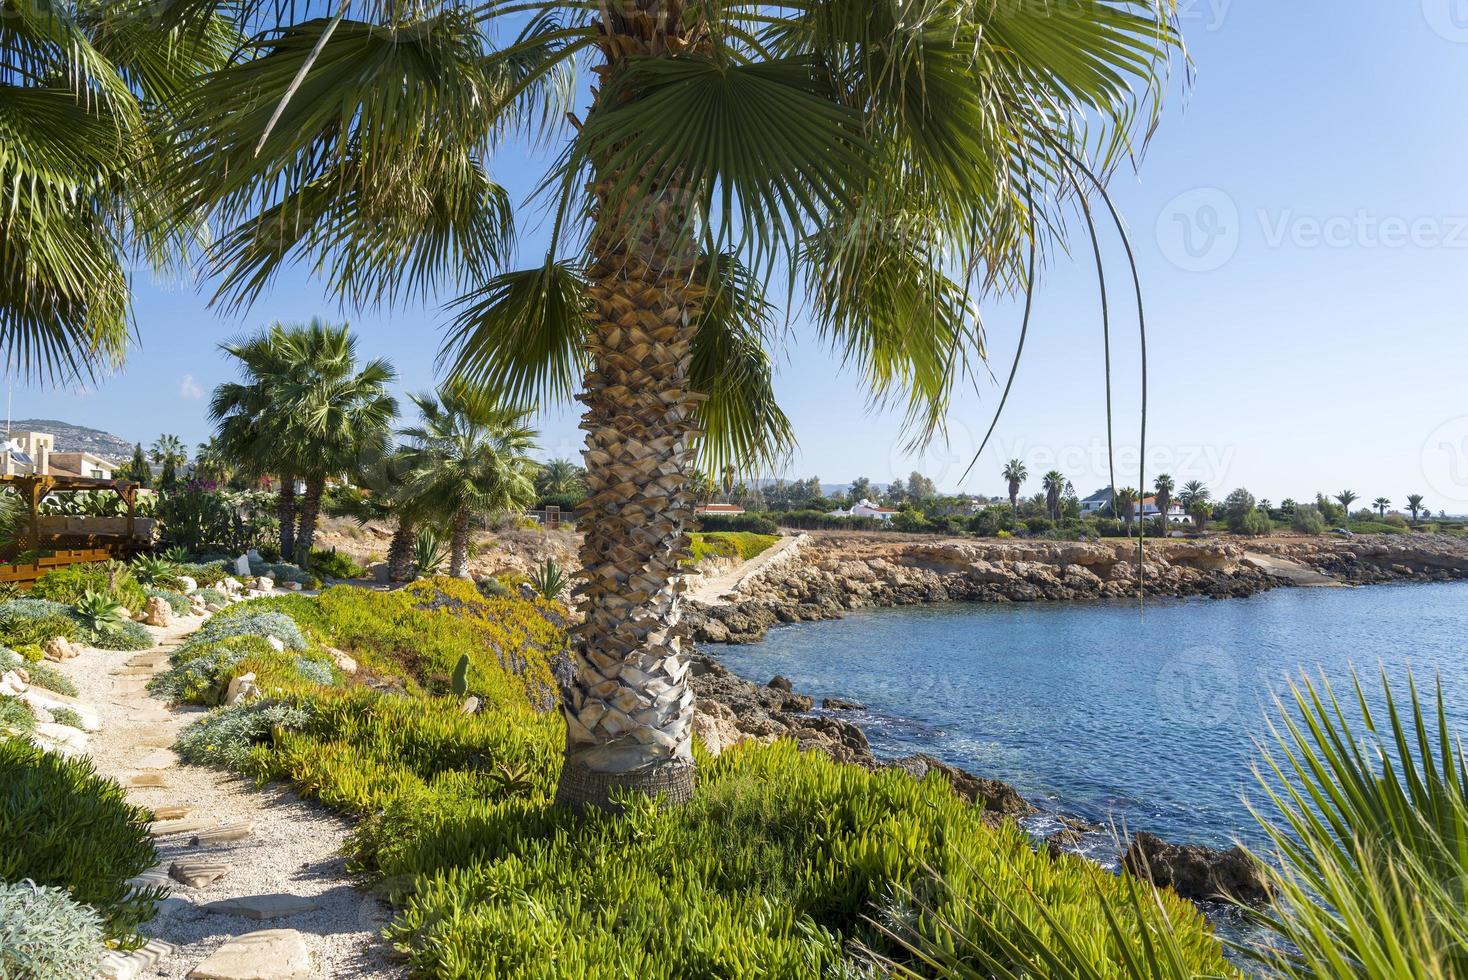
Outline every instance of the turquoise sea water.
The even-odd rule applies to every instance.
[[[1145,829],[1169,839],[1223,845],[1236,838],[1258,843],[1257,829],[1240,796],[1253,788],[1254,737],[1263,736],[1270,693],[1304,668],[1346,683],[1352,664],[1373,682],[1379,662],[1394,680],[1404,679],[1407,667],[1428,684],[1440,672],[1459,731],[1468,719],[1468,583],[1340,589],[1281,589],[1246,599],[1149,601],[1143,611],[1135,603],[954,605],[863,611],[837,621],[777,627],[759,645],[710,647],[732,671],[760,683],[782,673],[804,694],[847,697],[866,704],[865,711],[841,713],[864,727],[879,757],[926,752],[976,773],[1005,780],[1047,811],[1070,813],[1125,831]],[[1085,848],[1104,861],[1114,850],[1107,834]],[[1043,834],[1054,822],[1040,817],[1031,828]]]

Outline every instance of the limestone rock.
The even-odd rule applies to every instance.
[[[134,764],[134,768],[141,770],[158,770],[171,768],[177,764],[179,757],[173,751],[166,749],[159,749],[149,753],[140,759]]]
[[[63,636],[55,636],[43,643],[43,654],[46,659],[55,662],[62,662],[78,656],[80,652],[78,648]]]
[[[125,781],[125,785],[131,788],[166,788],[167,784],[165,777],[161,773],[153,772],[135,774]]]
[[[1262,904],[1272,898],[1273,890],[1262,869],[1238,846],[1223,851],[1201,845],[1171,844],[1149,833],[1139,833],[1133,836],[1122,858],[1123,865],[1129,872],[1160,887],[1171,887],[1179,896],[1195,900],[1220,901],[1234,900],[1252,905]]]
[[[26,691],[28,687],[27,678],[17,669],[0,674],[0,695],[18,697]]]
[[[1016,790],[1001,781],[977,776],[925,754],[917,754],[888,764],[894,768],[900,768],[920,780],[930,772],[937,772],[950,783],[958,794],[977,806],[982,806],[987,818],[992,816],[995,820],[1026,816],[1037,811]]]
[[[140,949],[129,952],[110,951],[104,955],[98,971],[98,977],[102,980],[137,980],[141,977],[153,975],[162,959],[173,951],[174,947],[167,943],[155,939],[149,941]]]
[[[37,724],[55,724],[55,717],[50,711],[36,704],[26,703],[26,706]],[[4,688],[1,684],[0,688]]]
[[[206,818],[182,818],[167,820],[155,820],[149,826],[149,834],[154,838],[185,834],[192,834],[215,826],[214,821]]]
[[[33,739],[39,746],[48,751],[63,755],[77,756],[86,754],[89,747],[89,741],[86,733],[78,729],[54,723],[38,723],[35,728]]]
[[[184,805],[164,805],[150,808],[155,821],[176,820],[181,820],[191,815],[193,809]]]
[[[178,590],[186,594],[195,592],[198,588],[198,583],[194,578],[187,576],[178,576],[176,580]]]
[[[865,705],[859,702],[842,698],[824,698],[822,701],[822,708],[829,710],[848,711],[865,709]]]
[[[206,859],[183,858],[172,863],[168,873],[172,878],[188,887],[204,887],[222,877],[232,870],[232,865]]]
[[[325,647],[326,651],[331,657],[337,668],[346,674],[354,674],[358,671],[359,666],[356,660],[342,650],[332,647]]]
[[[223,702],[224,706],[232,706],[261,697],[261,692],[255,681],[255,674],[251,672],[233,678],[229,684]]]
[[[287,583],[285,587],[290,591],[297,592],[301,591],[303,587],[300,582],[291,581]]]
[[[80,700],[40,688],[30,687],[19,696],[28,703],[45,709],[53,714],[60,709],[67,708],[75,712],[81,720],[83,729],[88,732],[95,732],[101,729],[100,715],[95,707]]]
[[[249,838],[253,832],[253,825],[248,822],[221,825],[194,835],[189,842],[191,846],[200,846],[237,841]]]
[[[231,939],[188,974],[189,980],[310,980],[313,973],[309,948],[303,935],[295,930],[261,930]]]
[[[144,617],[143,621],[149,626],[158,627],[169,627],[172,623],[172,609],[162,597],[154,596],[148,599],[143,609]]]
[[[276,652],[284,652],[285,646],[284,642],[278,637],[271,635],[265,637],[269,646]]]
[[[773,690],[788,692],[793,690],[792,682],[787,678],[781,675],[777,675],[768,682],[767,687]]]
[[[253,580],[252,585],[253,588],[263,593],[269,593],[273,591],[275,587],[274,581],[270,578],[266,576],[259,576]]]
[[[320,908],[320,903],[313,898],[281,893],[275,893],[225,899],[209,903],[201,907],[206,911],[258,920],[265,920],[312,911]]]

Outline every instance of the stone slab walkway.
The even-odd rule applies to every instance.
[[[277,786],[261,788],[218,770],[181,763],[169,748],[180,729],[204,713],[198,708],[177,709],[152,697],[143,686],[150,676],[167,668],[167,654],[202,624],[203,618],[180,618],[167,628],[149,628],[159,638],[155,649],[141,653],[88,650],[58,666],[78,687],[80,700],[97,708],[102,729],[90,737],[88,750],[100,773],[120,780],[135,803],[159,810],[170,819],[155,824],[160,863],[145,879],[172,890],[144,932],[157,941],[132,956],[113,955],[103,974],[121,980],[294,980],[340,978],[383,980],[407,976],[390,960],[378,934],[388,918],[388,908],[354,884],[340,851],[351,826],[345,821]]]

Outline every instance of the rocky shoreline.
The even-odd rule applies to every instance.
[[[1149,597],[1245,597],[1275,588],[1304,585],[1341,586],[1468,579],[1468,540],[1440,535],[1415,534],[1362,536],[1350,539],[1306,538],[1163,540],[1147,543],[1144,562],[1138,562],[1137,542],[1121,539],[1093,542],[950,540],[880,534],[829,533],[812,536],[797,555],[740,586],[739,591],[713,603],[686,602],[685,623],[696,641],[719,643],[757,643],[774,624],[837,619],[854,609],[951,602],[1089,601],[1135,597],[1140,591]]]

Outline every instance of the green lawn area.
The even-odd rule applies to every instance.
[[[695,564],[710,558],[736,558],[746,561],[755,557],[774,545],[780,538],[776,535],[762,534],[750,532],[696,532],[690,534]]]

